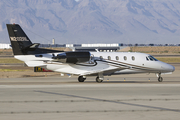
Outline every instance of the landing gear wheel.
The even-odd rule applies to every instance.
[[[104,80],[99,79],[99,77],[96,77],[96,82],[100,83]]]
[[[79,82],[83,82],[87,79],[82,77],[84,76],[79,76],[78,79]]]
[[[159,82],[162,82],[163,80],[162,76],[161,78],[160,76],[158,79]]]

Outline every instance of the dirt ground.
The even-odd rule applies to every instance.
[[[130,51],[135,52],[152,53],[150,54],[180,54],[180,46],[145,46],[143,47],[132,47],[131,46]]]

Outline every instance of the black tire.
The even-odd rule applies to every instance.
[[[79,82],[83,82],[87,79],[82,77],[84,76],[79,76],[78,79]]]
[[[104,80],[99,79],[99,77],[96,77],[96,82],[98,83],[100,83]]]
[[[158,79],[159,82],[162,82],[163,80],[162,76],[161,78],[160,76]]]

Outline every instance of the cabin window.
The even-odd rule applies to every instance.
[[[150,61],[153,61],[153,58],[149,56]]]
[[[119,58],[120,57],[116,56],[116,60],[119,60]]]
[[[146,57],[146,60],[149,61],[149,59],[150,58]]]
[[[133,62],[135,59],[135,57],[133,55],[132,58]]]
[[[124,60],[127,60],[127,58],[128,57],[124,56]]]
[[[152,56],[148,56],[148,58],[152,61],[159,61],[157,59]]]
[[[108,60],[111,60],[111,58],[112,57],[108,56]]]
[[[153,61],[159,61],[157,59],[152,56],[151,57],[155,60]]]

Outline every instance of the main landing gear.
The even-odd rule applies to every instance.
[[[83,76],[79,76],[78,79],[79,82],[83,82],[87,79]]]
[[[98,76],[96,78],[96,82],[101,83],[104,79],[103,73],[98,73]]]
[[[97,83],[101,83],[103,80],[103,78],[96,77],[96,81]]]
[[[87,79],[82,76],[79,76],[78,79],[79,82],[83,82]],[[103,78],[96,77],[96,82],[99,83],[103,82]]]
[[[158,81],[161,82],[163,81],[163,77],[162,79],[161,74],[160,72],[158,75]]]
[[[103,82],[104,78],[103,73],[98,73],[98,76],[96,78],[96,82],[99,83]],[[78,79],[79,82],[84,82],[86,80],[86,76],[79,76]]]

